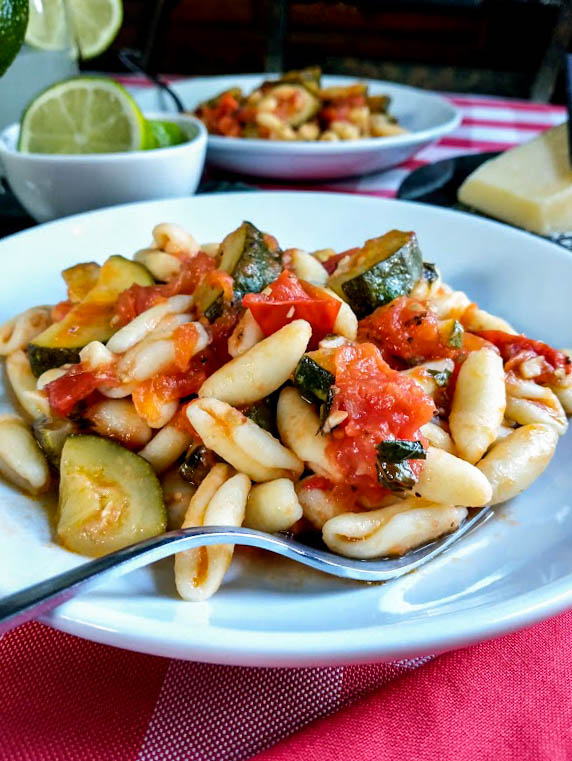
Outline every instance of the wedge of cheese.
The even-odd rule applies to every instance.
[[[459,189],[458,198],[463,203],[498,219],[540,234],[572,232],[572,173],[568,153],[567,124],[563,124],[546,131],[531,141],[512,149],[485,163],[469,176]]]

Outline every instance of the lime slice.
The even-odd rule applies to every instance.
[[[0,0],[0,76],[2,76],[19,51],[23,42],[28,22],[28,0]]]
[[[134,100],[122,86],[109,79],[101,77],[79,77],[62,81],[45,90],[30,103],[22,118],[18,150],[25,152],[59,154],[109,153],[145,149],[147,137],[146,122]]]
[[[73,42],[67,22],[64,0],[29,0],[29,21],[25,37],[26,43],[33,47],[45,50],[62,50],[72,46]]]
[[[149,120],[149,124],[156,143],[154,147],[162,148],[177,145],[187,141],[188,139],[184,132],[177,124],[167,121]]]
[[[67,0],[67,6],[76,38],[79,46],[81,57],[85,59],[93,58],[101,54],[110,46],[118,32],[123,19],[123,9],[122,0]],[[55,2],[58,0],[49,0]]]

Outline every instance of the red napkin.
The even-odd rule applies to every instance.
[[[32,623],[6,635],[0,643],[0,761],[245,761],[261,750],[255,761],[436,761],[570,761],[572,757],[572,670],[570,666],[572,612],[523,632],[436,658],[385,664],[309,669],[240,668],[176,661],[143,655],[92,643]]]

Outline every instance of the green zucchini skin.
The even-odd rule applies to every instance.
[[[113,307],[120,293],[135,283],[143,286],[152,285],[154,281],[150,274],[142,265],[119,256],[111,256],[101,268],[96,283],[84,299],[75,305],[62,320],[51,325],[28,345],[27,350],[32,372],[38,377],[47,370],[68,363],[78,363],[79,353],[84,346],[95,340],[106,342],[116,330],[109,324],[113,313]]]
[[[377,239],[368,240],[364,247],[352,257],[347,270],[339,273],[335,271],[328,281],[329,286],[348,302],[360,320],[364,317],[396,298],[410,293],[416,283],[423,276],[423,259],[415,233],[394,230]]]
[[[83,347],[71,348],[65,348],[42,346],[33,343],[28,345],[27,349],[27,353],[31,369],[34,375],[38,377],[48,370],[69,363],[74,364],[80,362],[79,353]]]
[[[162,533],[166,530],[167,518],[161,486],[151,465],[141,457],[109,439],[91,435],[71,435],[66,440],[62,450],[60,468],[60,487],[57,532],[58,537],[66,548],[87,556],[98,557]]]
[[[227,236],[221,246],[219,269],[231,275],[233,279],[234,303],[240,303],[244,294],[260,292],[278,277],[282,271],[282,253],[280,249],[271,250],[265,242],[263,233],[250,222],[244,221],[241,226]],[[196,302],[199,308],[211,323],[221,315],[225,308],[221,290],[208,285],[197,295]]]
[[[183,479],[197,487],[208,474],[210,470],[217,461],[216,457],[212,451],[207,449],[203,444],[193,443],[189,447],[179,468],[179,473]]]
[[[37,442],[44,453],[49,463],[53,468],[58,469],[60,465],[61,453],[66,440],[71,435],[78,432],[78,425],[69,419],[54,419],[47,417],[43,417],[34,421],[32,425],[32,430]]]
[[[294,371],[293,378],[294,384],[299,390],[303,397],[312,402],[318,401],[324,403],[328,402],[328,394],[335,381],[334,375],[320,365],[311,357],[306,353],[300,359]]]

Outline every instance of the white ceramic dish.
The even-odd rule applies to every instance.
[[[56,155],[21,153],[17,150],[20,125],[14,124],[0,132],[0,161],[14,194],[32,217],[41,222],[93,209],[136,201],[187,196],[195,192],[200,180],[205,161],[207,134],[202,122],[194,117],[174,114],[168,118],[179,125],[189,138],[188,142],[162,149],[116,153],[79,155]],[[164,118],[164,113],[146,113],[147,118]]]
[[[238,173],[279,179],[300,180],[332,179],[368,173],[389,168],[406,160],[423,148],[459,126],[461,116],[457,109],[442,97],[414,88],[377,80],[359,80],[367,82],[371,94],[388,94],[391,98],[391,112],[410,133],[402,135],[384,138],[373,138],[335,143],[323,142],[285,142],[254,139],[236,139],[209,135],[207,160],[214,166]],[[231,87],[241,87],[247,93],[273,75],[251,74],[246,75],[207,77],[181,81],[173,85],[186,107],[192,110],[201,102]],[[155,87],[144,91],[133,88],[132,93],[143,109],[173,110],[172,99]],[[326,76],[322,80],[324,86],[344,85],[357,82],[356,77]]]
[[[495,510],[497,516],[422,570],[383,586],[346,583],[296,567],[293,571],[277,558],[265,563],[238,557],[223,588],[209,602],[184,603],[175,596],[171,561],[133,574],[67,603],[45,620],[54,627],[101,642],[160,655],[213,662],[270,666],[344,663],[398,658],[446,650],[514,630],[572,606],[572,434],[562,437],[554,459],[545,473],[525,494]],[[128,255],[148,242],[152,225],[168,220],[187,227],[200,241],[218,240],[245,218],[276,235],[283,246],[348,248],[393,227],[416,230],[426,259],[438,263],[447,282],[464,289],[484,307],[505,316],[525,332],[559,346],[571,345],[569,285],[572,279],[572,255],[540,238],[498,223],[425,205],[338,194],[247,193],[207,196],[122,206],[60,220],[0,241],[0,258],[4,275],[0,283],[0,321],[33,304],[54,302],[65,296],[59,270],[80,260],[102,260],[111,253]],[[0,592],[12,591],[82,561],[51,543],[49,518],[41,505],[0,484]]]

